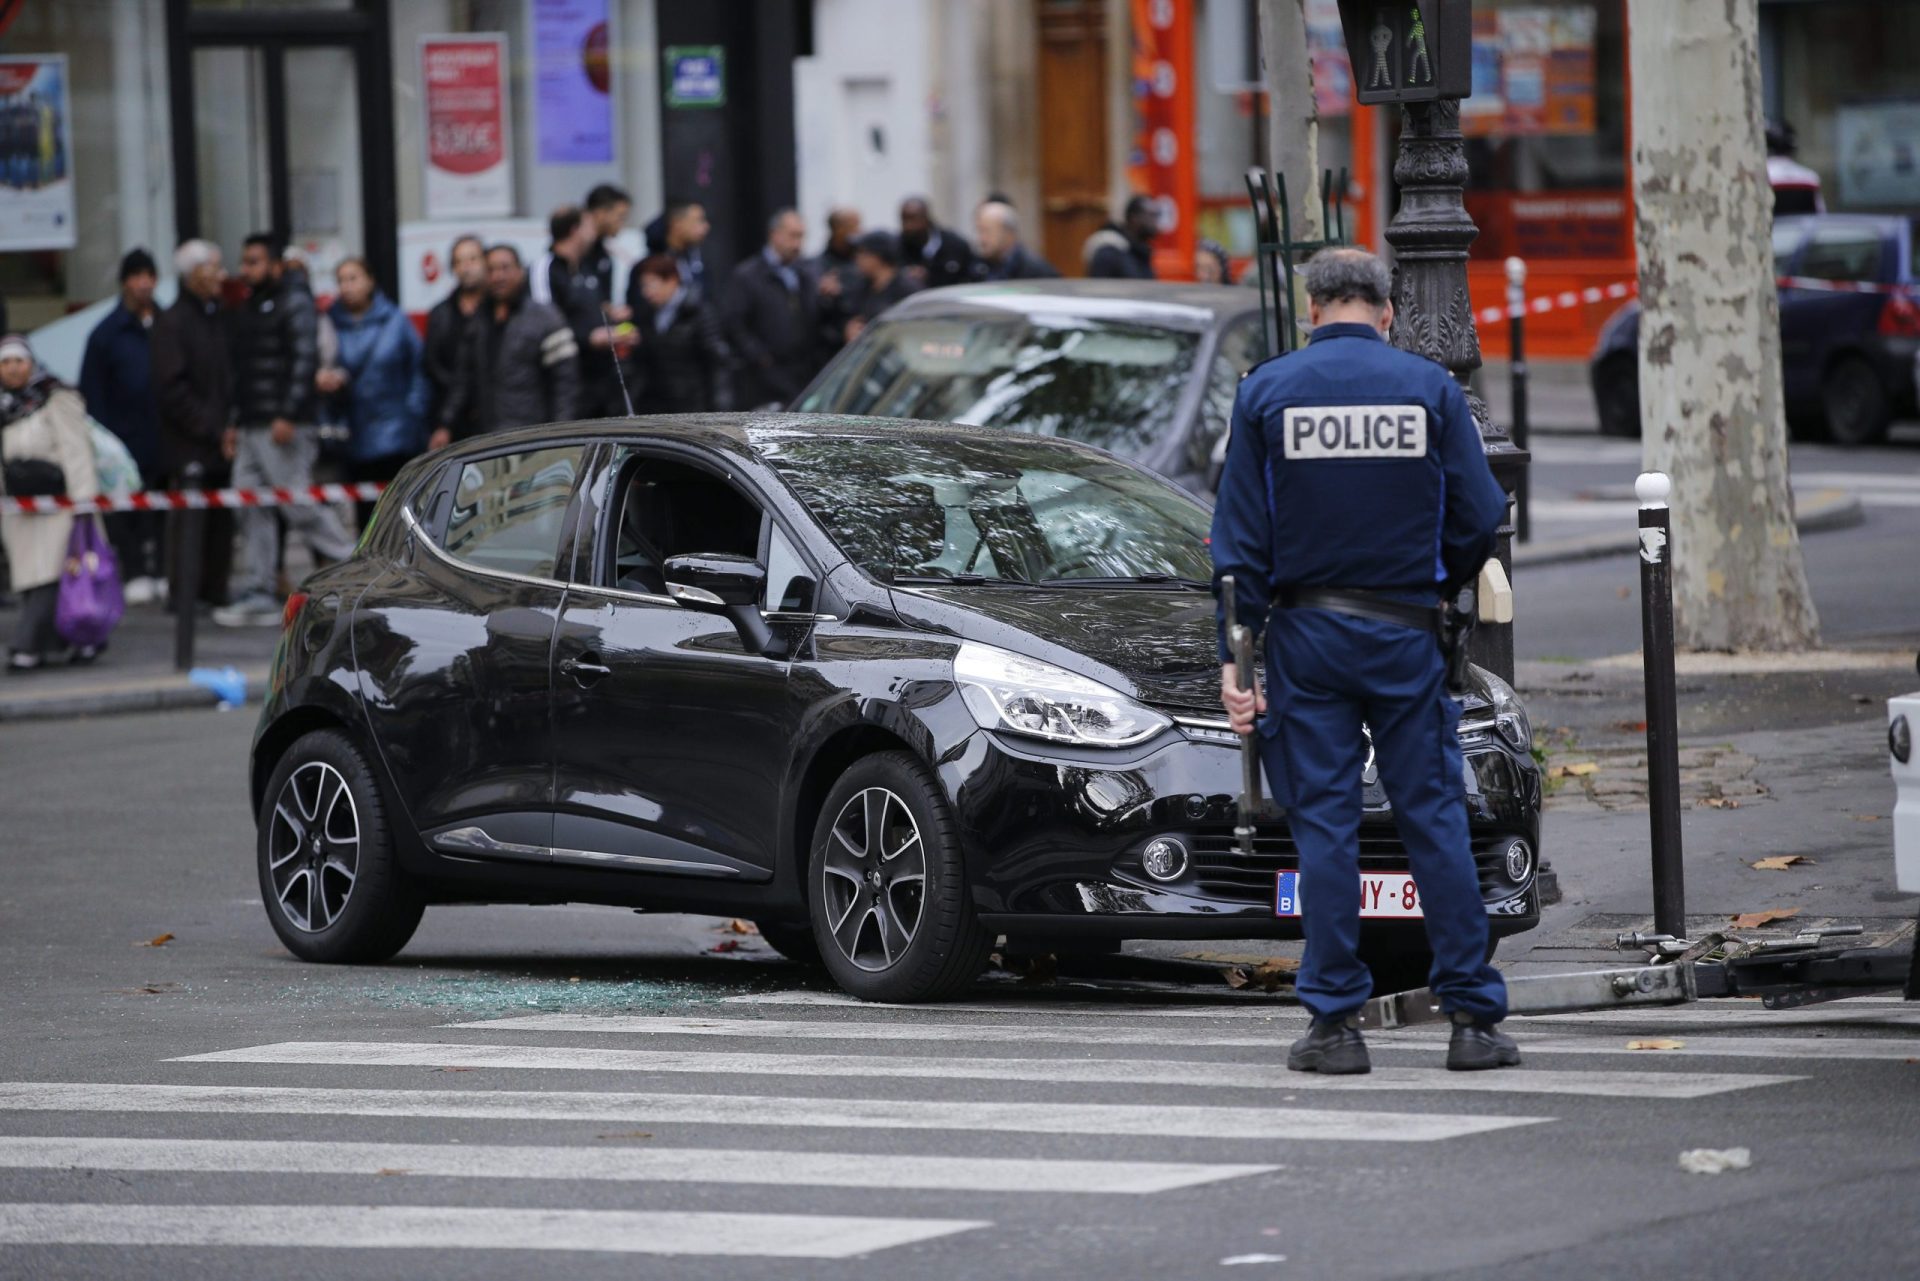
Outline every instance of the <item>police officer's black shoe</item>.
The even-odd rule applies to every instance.
[[[1356,1018],[1350,1017],[1339,1020],[1313,1022],[1307,1035],[1294,1042],[1290,1050],[1287,1066],[1290,1070],[1328,1074],[1368,1074],[1371,1069],[1369,1055]]]
[[[1448,1070],[1461,1071],[1483,1070],[1518,1065],[1521,1060],[1519,1048],[1511,1038],[1499,1031],[1494,1023],[1477,1021],[1466,1015],[1456,1012],[1446,1063]]]

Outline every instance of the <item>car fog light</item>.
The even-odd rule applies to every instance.
[[[1504,868],[1507,879],[1517,884],[1525,881],[1533,867],[1533,851],[1524,839],[1515,838],[1509,843],[1504,852]]]
[[[1179,879],[1186,872],[1188,865],[1188,856],[1186,848],[1180,841],[1170,838],[1157,838],[1148,844],[1142,854],[1142,864],[1147,874],[1156,881],[1169,882]]]

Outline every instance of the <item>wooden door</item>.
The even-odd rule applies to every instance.
[[[1045,256],[1067,276],[1083,275],[1082,248],[1086,238],[1109,218],[1109,147],[1107,77],[1108,37],[1105,0],[1041,0],[1039,7],[1039,169],[1043,211],[1042,244]]]

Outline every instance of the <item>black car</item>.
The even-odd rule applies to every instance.
[[[1903,217],[1838,214],[1811,214],[1776,218],[1773,234],[1774,267],[1778,278],[1784,397],[1789,421],[1800,435],[1822,434],[1843,445],[1872,444],[1885,436],[1893,419],[1916,413],[1916,357],[1920,355],[1920,288],[1914,283],[1913,222]],[[1604,325],[1589,366],[1601,431],[1611,435],[1637,436],[1641,430],[1638,378],[1639,303],[1623,305]]]
[[[1266,354],[1257,289],[1138,281],[1049,279],[947,287],[911,295],[887,311],[833,359],[791,406],[798,411],[871,415],[991,426],[1090,443],[1149,467],[1194,492],[1210,496],[1216,487],[1239,379]]]
[[[1166,481],[1090,447],[987,430],[819,416],[744,414],[552,426],[485,436],[414,461],[390,486],[355,557],[317,572],[290,602],[250,765],[261,887],[271,924],[295,955],[317,961],[378,961],[403,947],[430,902],[583,902],[750,917],[782,953],[822,961],[845,990],[872,999],[922,1000],[951,993],[976,976],[997,933],[1037,946],[1098,947],[1123,938],[1298,937],[1298,917],[1278,915],[1296,863],[1282,814],[1269,810],[1250,859],[1233,844],[1239,750],[1219,708],[1206,508]],[[1533,926],[1541,787],[1525,712],[1509,687],[1481,671],[1461,724],[1476,861],[1496,936]],[[1369,922],[1369,953],[1385,983],[1423,984],[1426,946],[1387,800],[1368,766],[1361,865],[1395,918]]]

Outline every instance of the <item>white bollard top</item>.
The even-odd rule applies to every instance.
[[[1524,284],[1527,276],[1527,265],[1524,259],[1516,256],[1510,256],[1505,261],[1504,267],[1508,283],[1516,286]]]
[[[1635,483],[1635,492],[1641,508],[1663,508],[1668,505],[1667,501],[1672,487],[1670,478],[1663,472],[1647,472],[1639,475]]]

